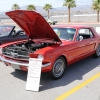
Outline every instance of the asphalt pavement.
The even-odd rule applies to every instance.
[[[3,65],[2,61],[1,63],[0,61],[0,100],[100,100],[100,58],[98,58],[88,57],[69,66],[68,66],[64,75],[61,79],[57,80],[54,80],[49,77],[48,74],[41,74],[40,84],[39,88],[39,92],[27,91],[25,90],[27,78],[27,72],[21,71],[15,71],[12,67]],[[95,28],[100,26],[100,24],[98,23],[79,23],[76,24],[82,25],[87,25],[91,26]],[[77,23],[67,23],[68,24],[75,24]],[[59,22],[58,24],[60,24]]]
[[[97,74],[100,73],[100,59],[100,58],[96,58],[90,57],[87,58],[82,60],[67,67],[66,71],[64,75],[61,79],[57,80],[52,80],[48,74],[41,74],[40,84],[39,88],[39,92],[27,91],[25,90],[27,78],[27,72],[21,71],[15,71],[12,67],[3,65],[4,64],[0,62],[0,100],[100,100],[100,74],[99,74],[97,78]],[[90,80],[93,76],[94,78],[94,79],[90,81]],[[62,98],[64,99],[60,99],[60,96],[64,97]],[[87,83],[83,83],[86,81],[88,81]],[[75,87],[76,89],[76,90],[74,89]],[[81,85],[82,84],[84,85]]]

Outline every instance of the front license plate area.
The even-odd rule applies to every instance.
[[[11,66],[12,68],[21,70],[19,65],[11,64]]]

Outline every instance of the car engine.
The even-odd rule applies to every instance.
[[[29,53],[31,53],[42,48],[46,47],[50,45],[50,43],[40,43],[42,42],[38,43],[34,42],[34,41],[29,40],[26,42],[20,43],[11,45],[4,48],[3,47],[2,53],[7,57],[14,58],[22,60],[28,60],[29,58]]]

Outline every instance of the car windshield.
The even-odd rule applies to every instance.
[[[72,28],[53,28],[53,29],[58,36],[60,38],[66,40],[73,40],[73,38],[76,32],[76,29]]]
[[[13,28],[13,26],[0,26],[0,37],[7,36],[9,35]]]

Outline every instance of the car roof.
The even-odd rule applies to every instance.
[[[67,27],[76,28],[91,28],[91,26],[79,25],[73,25],[63,24],[59,24],[57,25],[51,25],[52,28],[69,28]]]

